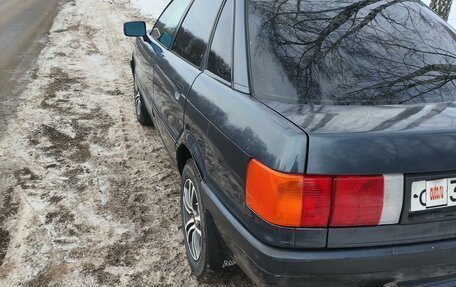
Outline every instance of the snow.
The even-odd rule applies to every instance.
[[[169,2],[169,0],[131,0],[131,2],[136,8],[140,9],[142,13],[155,19],[157,19],[160,15],[162,11],[166,8],[166,6]]]
[[[131,3],[136,7],[142,11],[144,15],[150,16],[155,19],[159,17],[161,13],[169,2],[169,0],[131,0]],[[449,21],[448,21],[452,26],[456,28],[456,7],[454,4],[450,13]],[[422,0],[426,5],[430,5],[431,0]]]

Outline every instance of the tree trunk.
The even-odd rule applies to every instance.
[[[432,0],[430,6],[431,9],[433,10],[446,21],[448,21],[449,16],[453,0]]]

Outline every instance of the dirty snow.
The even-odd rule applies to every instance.
[[[66,3],[57,17],[50,33],[47,46],[39,56],[34,79],[22,94],[19,107],[12,119],[0,148],[0,286],[70,286],[198,286],[186,263],[180,225],[179,194],[179,176],[172,165],[156,130],[137,125],[133,111],[131,75],[128,64],[132,48],[132,40],[121,36],[122,22],[149,17],[156,18],[167,3],[163,0],[73,0]],[[253,286],[248,278],[236,267],[229,267],[217,286]]]
[[[159,17],[161,13],[166,7],[166,6],[169,2],[169,0],[131,0],[131,2],[136,8],[140,9],[141,13],[142,13],[155,19]]]
[[[132,97],[132,81],[129,63],[133,40],[122,36],[122,22],[143,16],[126,0],[73,0],[64,5],[51,30],[47,46],[40,54],[34,79],[22,94],[17,112],[12,118],[0,147],[0,286],[70,286],[199,286],[187,266],[182,238],[179,201],[179,176],[171,163],[156,130],[139,126],[135,119]],[[253,285],[237,267],[229,267],[217,286],[250,286]]]

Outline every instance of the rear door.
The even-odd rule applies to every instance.
[[[166,44],[171,46],[170,50],[164,49],[162,55],[158,58],[154,72],[153,100],[156,107],[157,115],[159,119],[158,128],[163,129],[161,133],[167,147],[171,149],[183,130],[184,113],[187,94],[196,77],[201,73],[200,68],[207,49],[208,43],[212,30],[215,21],[219,12],[222,0],[195,0],[188,11],[178,31],[174,40],[171,33],[159,33],[154,29],[152,34]]]

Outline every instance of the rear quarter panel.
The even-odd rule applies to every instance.
[[[204,180],[238,219],[251,230],[258,230],[264,228],[270,230],[266,234],[276,233],[269,240],[279,242],[289,242],[290,246],[294,245],[296,229],[276,228],[261,221],[247,206],[245,202],[245,190],[247,170],[250,159],[254,158],[276,170],[289,173],[304,173],[306,160],[307,146],[307,135],[298,128],[272,110],[248,95],[241,93],[203,73],[196,80],[189,94],[185,118],[185,126],[187,131],[192,131],[202,153],[204,164]],[[317,230],[323,234],[316,239],[312,234],[312,240],[325,243],[326,230]],[[262,240],[268,241],[268,237]]]

